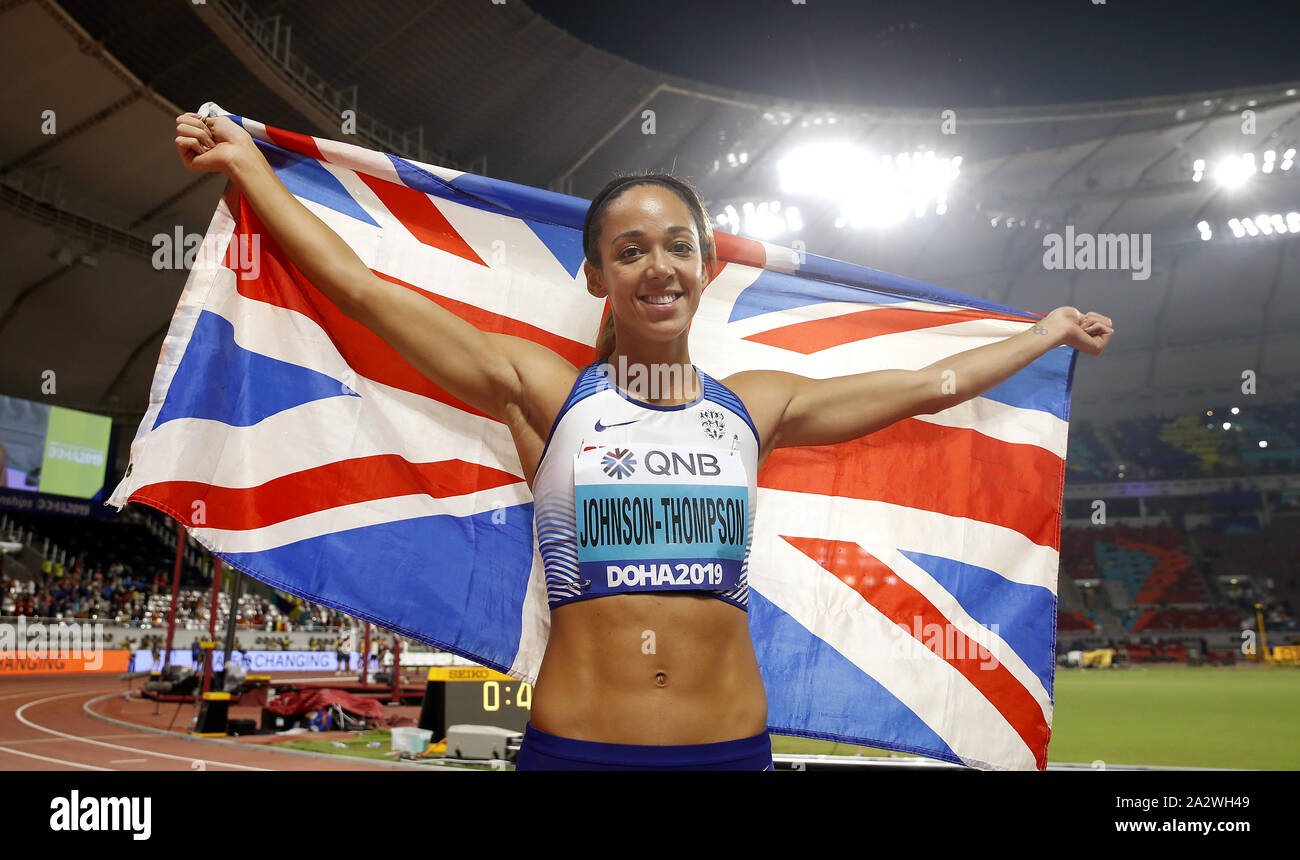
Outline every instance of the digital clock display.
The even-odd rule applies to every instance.
[[[498,680],[472,681],[449,681],[445,683],[445,717],[447,726],[463,724],[496,726],[523,733],[529,720],[533,692],[532,685],[512,679],[504,681]]]

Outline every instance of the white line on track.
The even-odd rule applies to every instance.
[[[142,753],[149,756],[187,762],[202,761],[211,766],[253,771],[267,771],[267,768],[229,763],[188,756],[180,756],[83,738],[36,724],[23,716],[23,712],[30,707],[61,699],[91,694],[95,691],[81,691],[72,693],[46,697],[30,702],[15,710],[14,715],[22,723],[34,729],[72,741],[135,753]]]
[[[111,771],[111,768],[106,768],[60,759],[43,756],[12,749],[4,746],[0,746],[0,752],[5,752],[20,756],[89,770],[104,771]]]

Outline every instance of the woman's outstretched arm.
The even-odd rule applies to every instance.
[[[777,371],[746,371],[727,378],[727,385],[746,390],[745,402],[758,424],[767,423],[766,433],[759,427],[766,448],[836,444],[868,435],[909,416],[938,413],[990,390],[1057,346],[1068,345],[1092,355],[1100,355],[1113,333],[1111,319],[1095,313],[1083,314],[1073,307],[1058,308],[1029,329],[1008,338],[950,356],[919,370],[881,370],[819,380]]]
[[[486,414],[512,424],[538,409],[525,402],[531,376],[542,374],[563,379],[574,371],[572,365],[548,349],[520,338],[484,332],[424,296],[374,275],[344,240],[292,195],[279,179],[246,130],[226,117],[205,118],[191,112],[177,117],[177,146],[187,170],[225,172],[234,182],[273,238],[303,275],[345,314],[380,336],[418,370],[448,392]]]

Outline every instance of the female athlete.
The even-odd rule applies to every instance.
[[[772,769],[765,690],[750,635],[745,576],[758,471],[774,448],[833,444],[868,435],[908,416],[938,412],[988,390],[1061,343],[1098,356],[1113,333],[1109,317],[1059,307],[1026,332],[945,359],[943,369],[955,374],[960,394],[950,393],[940,369],[875,371],[821,380],[770,370],[751,370],[716,381],[692,364],[688,350],[688,327],[717,265],[711,224],[694,190],[673,176],[653,175],[615,179],[594,198],[588,212],[583,237],[588,292],[611,305],[596,348],[606,363],[579,368],[545,347],[517,337],[482,331],[420,295],[374,275],[348,246],[283,187],[247,132],[231,119],[178,116],[176,144],[187,170],[226,172],[298,269],[346,314],[373,330],[437,385],[508,427],[535,502],[536,530],[546,569],[552,623],[517,769]],[[634,368],[677,384],[634,398],[611,368]],[[682,530],[707,503],[712,526],[692,557],[683,557]],[[620,494],[622,476],[636,472],[638,498]]]

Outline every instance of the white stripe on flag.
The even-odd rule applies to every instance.
[[[304,540],[364,527],[435,515],[464,517],[531,502],[532,498],[525,485],[521,483],[443,499],[414,494],[343,505],[307,514],[257,529],[235,530],[192,526],[191,531],[204,537],[208,544],[220,552],[243,553],[265,551]]]

